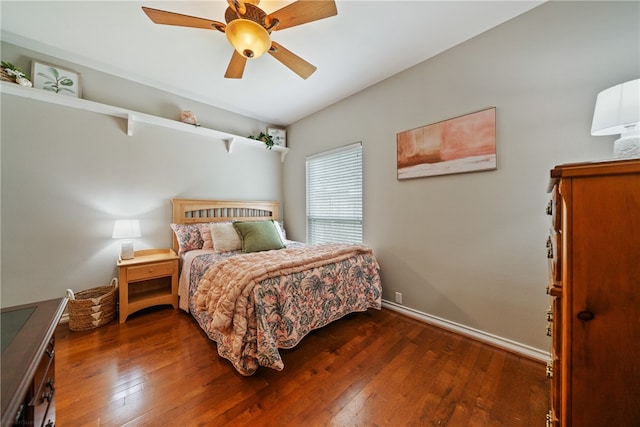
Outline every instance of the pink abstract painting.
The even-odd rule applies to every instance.
[[[430,176],[488,170],[493,170],[497,168],[496,155],[496,134],[495,107],[422,127],[397,133],[397,170],[398,180]]]

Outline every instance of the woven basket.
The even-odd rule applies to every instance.
[[[72,331],[82,331],[96,328],[110,322],[115,318],[118,284],[117,278],[113,278],[110,285],[92,288],[74,293],[71,289],[67,289],[69,317],[69,329]]]
[[[6,72],[6,71],[4,68],[0,67],[1,80],[15,83],[16,82],[14,76],[13,76]]]

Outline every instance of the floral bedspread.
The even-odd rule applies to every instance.
[[[189,309],[201,327],[211,339],[216,341],[219,355],[230,361],[241,375],[253,375],[260,365],[282,371],[284,365],[279,353],[278,348],[293,348],[308,333],[350,313],[374,308],[380,309],[382,291],[378,264],[371,251],[358,250],[348,257],[325,264],[314,262],[312,267],[298,271],[283,269],[280,274],[267,276],[258,282],[244,295],[238,297],[244,300],[237,304],[244,307],[243,320],[236,323],[243,323],[241,338],[237,336],[238,328],[214,322],[215,311],[201,310],[196,303],[195,298],[202,280],[212,263],[231,256],[245,256],[253,254],[221,254],[207,253],[195,257],[190,268],[189,293]],[[261,257],[268,256],[273,251],[261,252]],[[307,246],[299,244],[291,246]]]

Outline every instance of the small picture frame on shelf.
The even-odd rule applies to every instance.
[[[272,137],[272,139],[274,143],[274,145],[282,147],[286,147],[286,130],[281,128],[269,127],[267,127],[267,134]]]
[[[32,61],[32,73],[33,85],[35,88],[42,89],[49,92],[80,98],[81,96],[81,88],[80,75],[76,72],[53,65],[35,61]]]

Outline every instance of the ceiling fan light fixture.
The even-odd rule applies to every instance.
[[[235,19],[227,24],[225,32],[227,38],[237,52],[246,58],[252,59],[260,57],[263,54],[270,48],[271,44],[270,36],[267,30],[259,24],[253,21],[246,19]]]

